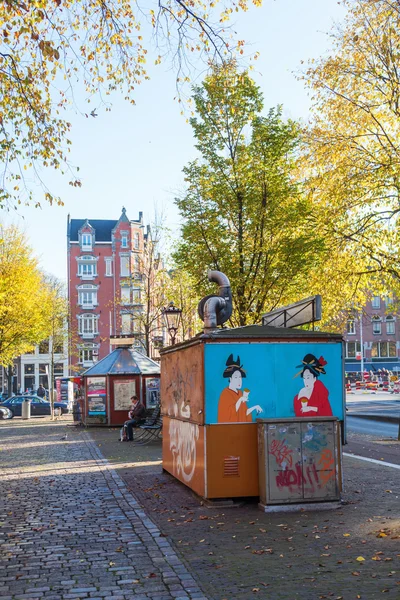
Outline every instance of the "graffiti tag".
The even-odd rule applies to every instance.
[[[196,443],[199,437],[199,426],[188,422],[179,421],[175,420],[171,420],[169,425],[170,447],[173,459],[173,470],[177,477],[181,476],[185,482],[190,482],[194,474],[196,466]]]
[[[306,466],[308,467],[304,470],[303,470],[301,465],[296,465],[294,469],[287,469],[280,471],[276,477],[276,483],[278,488],[289,487],[300,487],[308,483],[312,488],[315,485],[319,485],[319,476],[315,464]]]
[[[320,459],[317,466],[321,465],[320,473],[320,477],[322,485],[325,486],[329,481],[335,474],[335,463],[333,455],[331,449],[324,449],[321,454]]]
[[[278,465],[281,466],[285,463],[285,466],[292,467],[293,461],[292,452],[294,451],[285,444],[286,440],[278,440],[274,439],[271,444],[270,448],[270,452],[275,458]]]

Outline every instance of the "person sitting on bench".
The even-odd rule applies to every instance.
[[[133,428],[137,427],[145,422],[146,418],[146,410],[143,404],[139,402],[138,396],[134,395],[131,398],[132,404],[131,408],[128,414],[129,418],[124,424],[124,426],[126,429],[126,436],[124,441],[133,441]]]

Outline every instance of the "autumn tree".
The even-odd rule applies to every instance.
[[[46,317],[49,333],[50,345],[49,368],[49,397],[51,404],[52,416],[54,413],[54,379],[55,355],[64,353],[68,343],[68,317],[69,311],[65,287],[64,283],[54,276],[47,275],[44,282],[48,295]]]
[[[187,270],[179,268],[173,268],[168,271],[168,277],[166,281],[166,296],[168,300],[174,302],[174,305],[182,310],[179,332],[177,337],[183,341],[193,337],[202,330],[203,325],[198,315],[198,304],[201,297],[198,292],[196,282]]]
[[[281,108],[273,108],[264,116],[262,94],[247,72],[239,72],[233,62],[222,67],[217,67],[201,86],[194,88],[196,115],[191,121],[200,158],[190,163],[184,169],[187,190],[176,202],[183,220],[182,238],[175,256],[179,266],[186,269],[195,280],[203,283],[197,290],[205,291],[204,281],[207,268],[220,270],[230,278],[233,293],[234,311],[231,322],[237,326],[259,321],[263,313],[291,300],[300,298],[306,293],[309,270],[318,266],[319,252],[324,250],[324,242],[313,225],[311,207],[300,187],[300,179],[295,170],[300,131],[297,123],[282,118]]]
[[[29,202],[33,197],[31,180],[43,182],[45,200],[62,203],[46,187],[42,180],[42,167],[49,167],[70,173],[70,185],[79,186],[80,182],[69,161],[69,134],[71,126],[63,110],[76,102],[80,92],[92,105],[83,111],[89,118],[97,116],[96,109],[101,104],[110,109],[110,95],[115,91],[121,91],[127,100],[134,102],[136,87],[149,77],[147,69],[148,47],[155,35],[159,55],[155,59],[156,64],[169,55],[176,63],[177,83],[188,78],[190,67],[189,54],[196,53],[205,57],[223,60],[234,47],[225,28],[226,22],[233,10],[247,9],[247,0],[229,2],[218,11],[217,2],[209,0],[194,0],[187,4],[184,0],[167,0],[141,7],[132,0],[3,0],[0,4],[0,161],[3,166],[0,205],[7,205],[10,201]],[[237,41],[241,52],[243,42]],[[257,6],[262,0],[252,0]],[[147,48],[143,35],[148,37]]]
[[[369,282],[377,292],[387,286],[400,288],[400,246],[399,227],[400,193],[400,73],[399,69],[400,51],[400,3],[395,0],[343,0],[348,11],[343,26],[335,28],[332,33],[334,47],[330,56],[311,61],[304,75],[313,97],[313,119],[307,131],[308,152],[303,165],[310,201],[320,208],[320,225],[326,236],[335,241],[336,247],[346,246],[356,263],[352,276],[353,284],[365,287]]]
[[[51,332],[51,327],[48,317],[50,305],[49,293],[42,274],[27,242],[24,235],[15,227],[0,226],[0,365],[5,366],[11,365],[15,357],[30,350],[37,344],[48,337]]]

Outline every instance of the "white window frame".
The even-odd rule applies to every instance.
[[[135,304],[142,304],[141,297],[141,289],[139,288],[136,288],[132,289],[132,303]]]
[[[392,359],[397,358],[397,351],[396,342],[394,341],[378,341],[372,343],[371,352],[371,358],[387,358]],[[395,354],[392,356],[390,356],[390,345],[394,346],[395,348]],[[381,350],[383,345],[386,345],[386,355],[382,355]],[[374,350],[376,350],[376,356],[373,355]],[[375,344],[375,349],[374,347]]]
[[[355,323],[355,319],[348,319],[346,326],[346,331],[348,335],[355,335],[356,333]]]
[[[138,232],[135,232],[134,235],[134,249],[139,250],[140,246],[140,237]]]
[[[90,280],[94,279],[97,275],[97,260],[95,257],[88,255],[90,256],[82,256],[77,258],[78,267],[78,271],[77,276],[81,278],[81,280]],[[85,268],[91,266],[90,270]]]
[[[381,301],[380,296],[373,296],[371,301],[371,305],[373,309],[379,309],[381,305]]]
[[[130,275],[130,259],[129,255],[120,255],[120,277],[129,277]]]
[[[128,334],[132,332],[132,315],[129,313],[121,313],[121,334]]]
[[[84,314],[78,316],[78,331],[80,336],[84,339],[91,339],[98,335],[98,323],[99,315],[92,314],[88,313]],[[92,326],[88,327],[88,325],[90,322]]]
[[[386,319],[386,331],[387,335],[394,335],[395,333],[395,318],[392,316],[387,316]]]
[[[90,233],[84,232],[86,233],[81,233],[81,243],[80,245],[82,250],[91,251],[93,248],[93,235]]]
[[[84,284],[78,287],[78,304],[83,308],[89,309],[98,306],[97,295],[97,286],[88,284]],[[87,297],[85,302],[84,298],[85,294]],[[89,294],[91,298],[89,302]]]
[[[354,358],[355,360],[357,352],[361,352],[361,343],[362,342],[354,340],[356,341],[346,342],[346,358]],[[353,353],[353,349],[351,353],[349,351],[349,344],[353,348],[354,345],[354,351]]]
[[[375,335],[381,335],[382,331],[382,323],[380,318],[372,318],[372,333]]]
[[[105,276],[108,277],[112,277],[113,273],[113,259],[110,257],[105,257]]]
[[[129,236],[128,232],[121,232],[121,248],[128,249],[129,247]]]
[[[96,354],[96,349],[92,346],[90,347],[86,346],[88,347],[83,347],[79,348],[79,359],[78,364],[81,364],[85,366],[91,365],[96,362],[97,362],[98,358]]]
[[[130,305],[131,303],[131,291],[130,287],[127,287],[121,286],[120,292],[121,304],[126,305]]]

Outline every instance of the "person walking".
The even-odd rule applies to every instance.
[[[46,391],[43,385],[41,384],[40,384],[37,390],[37,396],[41,398],[45,398],[46,396]]]
[[[126,429],[126,438],[122,441],[133,441],[133,428],[137,427],[145,422],[146,418],[146,410],[143,404],[139,402],[138,396],[134,395],[131,398],[132,404],[131,408],[128,414],[129,418],[124,424],[124,428]]]

